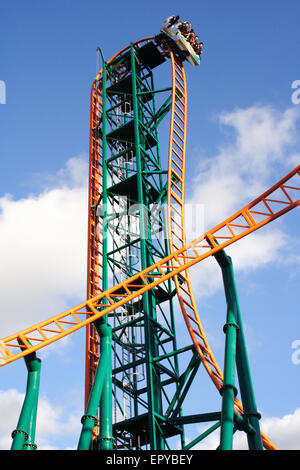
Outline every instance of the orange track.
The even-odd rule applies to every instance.
[[[181,308],[192,340],[204,366],[216,387],[220,389],[223,379],[222,373],[215,360],[204,333],[197,310],[190,282],[189,268],[195,264],[269,223],[300,204],[300,199],[293,194],[299,194],[300,186],[299,182],[300,170],[300,165],[257,199],[217,226],[189,244],[185,245],[184,220],[184,186],[186,119],[186,85],[183,64],[170,52],[173,76],[173,91],[169,154],[168,187],[168,199],[170,247],[170,255],[152,266],[102,293],[99,283],[101,279],[101,241],[97,235],[96,219],[92,206],[96,204],[101,192],[101,147],[98,140],[94,138],[93,128],[97,123],[101,114],[101,87],[97,86],[102,72],[100,71],[93,84],[91,98],[90,169],[89,208],[88,282],[88,293],[86,301],[64,312],[34,326],[0,340],[0,365],[5,365],[58,340],[87,325],[87,392],[91,385],[98,358],[98,338],[91,323],[172,277],[175,283]],[[268,449],[275,449],[274,445],[262,434],[264,446]],[[238,413],[243,413],[241,404],[236,399],[235,408]],[[110,61],[128,49],[128,47],[117,54]],[[137,42],[137,44],[153,38],[148,38]],[[178,274],[183,284],[178,280]],[[102,299],[108,303],[104,304]]]
[[[185,228],[185,218],[184,209],[185,197],[184,193],[185,175],[185,158],[186,136],[187,114],[187,89],[184,69],[182,63],[174,55],[170,49],[171,62],[172,64],[173,88],[169,149],[168,188],[168,229],[170,253],[174,252],[186,245]],[[223,378],[222,373],[214,357],[210,348],[200,321],[192,289],[189,271],[188,269],[181,273],[180,280],[178,276],[174,276],[174,280],[181,309],[188,329],[191,337],[201,359],[215,385],[220,389],[223,383]]]
[[[46,346],[70,334],[102,317],[110,312],[132,300],[158,285],[179,274],[183,277],[187,269],[266,225],[284,214],[300,205],[300,200],[291,195],[291,191],[300,192],[300,165],[254,201],[214,228],[175,252],[160,260],[153,265],[94,297],[86,300],[80,304],[33,326],[11,335],[0,340],[0,366],[5,365]],[[268,209],[271,200],[278,206],[276,211],[274,207]],[[262,203],[265,207],[265,213],[259,209]],[[108,303],[104,304],[101,299],[107,299]],[[224,234],[224,229],[228,229],[227,235]],[[255,219],[256,215],[263,220]],[[293,181],[296,176],[298,181]],[[275,197],[275,192],[280,192]]]

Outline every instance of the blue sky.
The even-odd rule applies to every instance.
[[[96,72],[96,49],[100,45],[107,59],[132,41],[156,34],[163,19],[173,13],[189,19],[205,44],[200,68],[186,66],[188,92],[187,201],[204,205],[204,221],[206,229],[226,218],[262,192],[299,164],[300,105],[292,104],[292,81],[300,79],[299,64],[299,4],[296,0],[239,2],[235,1],[188,2],[184,7],[180,1],[164,2],[117,1],[112,4],[88,0],[84,2],[66,0],[47,2],[17,0],[13,3],[1,2],[0,79],[6,83],[6,105],[0,104],[0,200],[1,204],[0,223],[2,271],[1,278],[3,304],[1,337],[55,314],[81,301],[85,294],[86,179],[89,130],[89,106],[90,88]],[[296,210],[228,250],[237,268],[236,276],[258,406],[265,419],[265,429],[283,446],[299,447],[300,425],[299,412],[299,389],[300,365],[292,362],[292,343],[300,338],[299,323],[299,255],[300,235],[298,214]],[[83,331],[42,353],[43,361],[41,389],[40,436],[36,439],[42,448],[71,448],[77,445],[78,421],[82,413],[83,357],[84,352]],[[209,261],[192,272],[200,314],[216,356],[222,365],[224,336],[222,332],[226,310],[220,274]],[[0,425],[0,448],[7,448],[25,387],[26,377],[24,363],[16,363],[0,370],[2,401],[9,416]],[[204,394],[199,411],[191,399],[187,412],[214,411],[220,400],[203,371],[195,382],[194,397]],[[158,80],[168,80],[167,67],[156,75]],[[198,427],[187,431],[190,438],[197,435]],[[179,316],[179,331],[185,331]],[[182,339],[188,344],[189,340],[184,334]]]

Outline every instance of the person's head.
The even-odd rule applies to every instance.
[[[196,34],[195,39],[196,40],[199,38]]]

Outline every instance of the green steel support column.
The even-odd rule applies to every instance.
[[[224,327],[224,331],[226,335],[225,346],[224,371],[224,378],[223,385],[221,389],[222,399],[221,437],[220,442],[221,450],[232,450],[234,414],[234,400],[236,393],[236,388],[234,384],[235,374],[235,358],[236,352],[237,326],[234,313],[232,306],[228,306],[227,313],[227,322]]]
[[[262,441],[259,423],[260,416],[257,410],[253,388],[249,364],[245,339],[244,335],[241,315],[235,281],[232,260],[226,253],[222,250],[215,256],[222,270],[224,286],[227,303],[231,304],[235,314],[235,320],[238,327],[238,332],[236,342],[236,364],[240,390],[244,412],[244,416],[248,421],[249,427],[255,431],[253,432],[248,432],[247,435],[249,449],[254,450],[262,450],[263,446]]]
[[[88,450],[90,449],[93,430],[95,425],[97,424],[97,411],[99,406],[99,402],[103,389],[105,381],[107,381],[107,366],[110,360],[108,351],[104,350],[100,357],[95,376],[94,381],[85,415],[82,418],[82,428],[80,437],[78,445],[78,450]]]
[[[107,317],[104,317],[99,323],[95,325],[100,337],[100,355],[104,355],[107,357],[106,370],[106,376],[100,401],[100,449],[107,450],[111,450],[113,447],[112,422],[112,359],[111,354],[112,330],[108,323]],[[108,262],[107,258],[108,248],[108,237],[107,218],[108,214],[107,177],[107,139],[106,135],[107,129],[107,71],[106,64],[102,50],[98,48],[101,55],[103,71],[102,76],[102,144],[103,176],[103,216],[103,266],[102,277],[103,275],[102,288],[104,292],[108,287]]]
[[[224,253],[218,254],[215,256],[222,269],[222,272],[225,289],[226,300],[227,304],[227,321],[224,327],[224,331],[226,335],[225,346],[224,369],[224,378],[223,385],[221,389],[222,399],[221,429],[220,448],[222,450],[231,450],[233,441],[234,411],[234,399],[237,392],[235,385],[235,371],[236,349],[237,336],[238,326],[236,320],[236,307],[235,296],[232,287],[230,275],[228,273],[228,267]]]
[[[106,373],[100,403],[100,431],[98,440],[99,442],[100,450],[113,450],[113,439],[112,416],[112,328],[105,323],[104,323],[97,327],[100,335],[100,354],[104,354],[107,358],[106,367]]]
[[[24,450],[36,450],[37,446],[35,442],[36,423],[37,417],[38,397],[38,387],[39,386],[35,387],[36,393],[36,398],[34,401],[35,403],[32,409],[31,418],[29,423],[28,432],[28,438],[23,447]]]
[[[25,442],[23,446],[23,450],[36,450],[37,448],[37,446],[35,442],[36,419],[37,419],[37,409],[32,413],[30,423],[29,421],[28,434],[28,438],[26,442]]]
[[[248,433],[247,436],[249,448],[251,450],[262,450],[263,448],[259,422],[260,416],[257,410],[251,375],[245,339],[243,329],[242,321],[234,275],[233,266],[231,258],[222,250],[218,258],[222,260],[220,265],[223,273],[224,286],[226,295],[231,297],[232,301],[235,305],[235,309],[236,321],[239,328],[237,339],[236,364],[242,403],[244,411],[244,415],[248,420],[249,424],[254,428],[255,433]]]
[[[35,353],[32,353],[24,358],[28,372],[27,384],[25,397],[19,419],[17,429],[13,431],[12,436],[13,440],[11,450],[24,450],[24,444],[27,450],[37,448],[34,442],[35,438],[35,432],[38,397],[40,377],[41,360],[37,358]]]
[[[249,423],[255,430],[255,434],[247,434],[248,444],[250,450],[263,450],[263,446],[260,428],[259,419],[261,417],[257,410],[256,402],[254,393],[249,364],[245,340],[242,325],[240,312],[238,307],[237,311],[238,315],[239,334],[237,340],[237,358],[236,356],[237,371],[241,396],[245,417],[248,418]]]

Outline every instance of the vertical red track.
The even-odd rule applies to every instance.
[[[102,151],[100,141],[97,137],[95,129],[97,129],[102,112],[101,87],[97,76],[93,84],[91,92],[90,129],[89,170],[89,185],[88,208],[88,243],[87,266],[87,300],[97,295],[101,292],[101,272],[102,248],[101,231],[97,224],[97,220],[95,208],[102,192]],[[99,358],[99,342],[98,335],[92,323],[86,327],[86,353],[85,376],[85,408],[86,408],[91,388],[94,381],[95,374]]]

